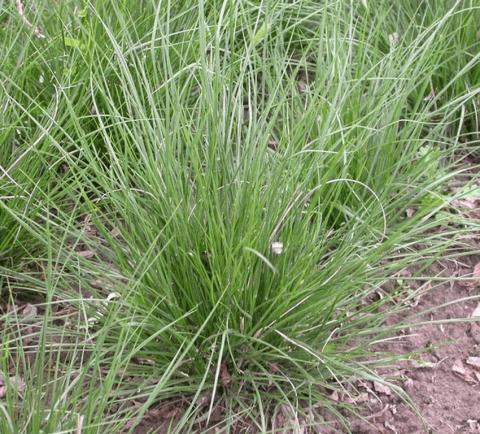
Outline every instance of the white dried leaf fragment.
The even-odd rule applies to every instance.
[[[272,252],[277,255],[278,255],[282,254],[283,250],[283,243],[279,241],[276,241],[272,243],[271,248]]]
[[[392,47],[396,47],[400,42],[400,36],[397,32],[393,32],[393,33],[389,35],[389,40],[391,48]]]

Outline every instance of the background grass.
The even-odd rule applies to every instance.
[[[1,369],[7,383],[5,400],[0,401],[0,432],[70,432],[80,426],[84,433],[119,432],[158,402],[181,402],[182,412],[171,426],[172,432],[204,432],[216,408],[224,408],[220,428],[227,433],[246,420],[260,433],[275,430],[270,418],[283,404],[292,410],[292,426],[326,423],[318,405],[348,423],[328,394],[364,378],[381,380],[372,367],[392,362],[390,357],[373,352],[370,345],[394,333],[384,325],[386,314],[380,305],[387,302],[391,313],[408,307],[392,303],[395,293],[378,302],[362,302],[404,267],[416,263],[420,274],[434,259],[462,253],[454,240],[472,229],[446,212],[453,197],[444,188],[465,155],[478,152],[479,10],[474,1],[404,1],[395,6],[386,1],[273,1],[125,2],[39,2],[24,11],[46,38],[36,38],[10,2],[1,4],[1,168],[0,248],[3,299]],[[19,296],[38,306],[16,308]],[[416,209],[414,216],[406,219],[406,208]]]

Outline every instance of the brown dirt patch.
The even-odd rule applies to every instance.
[[[428,313],[422,319],[432,323],[407,329],[401,339],[395,343],[383,344],[378,349],[388,351],[400,355],[415,351],[422,351],[415,357],[398,363],[384,374],[390,375],[393,382],[402,388],[411,398],[424,418],[424,423],[407,404],[394,394],[377,389],[373,383],[370,389],[377,393],[371,395],[365,416],[369,421],[354,420],[352,431],[357,434],[390,433],[406,434],[423,433],[441,434],[464,433],[480,433],[480,366],[476,357],[480,357],[480,323],[470,322],[435,323],[439,321],[470,317],[479,305],[479,300],[471,299],[455,303]],[[407,312],[408,315],[428,310],[460,299],[480,296],[480,286],[477,282],[453,283],[453,281],[438,286],[421,297],[417,305]],[[453,277],[462,276],[472,276],[474,268],[480,261],[480,257],[471,256],[462,263],[436,264],[437,271]],[[394,318],[390,321],[397,321],[402,318]]]

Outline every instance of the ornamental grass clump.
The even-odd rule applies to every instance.
[[[18,97],[8,90],[10,114],[15,109],[43,134],[41,142],[63,162],[55,188],[62,192],[54,200],[45,184],[42,191],[49,199],[31,236],[45,247],[36,258],[44,273],[19,274],[6,269],[12,284],[43,296],[48,315],[41,328],[44,341],[61,330],[77,343],[64,345],[75,356],[55,359],[58,367],[68,363],[65,376],[52,373],[51,385],[76,375],[68,405],[81,415],[86,432],[118,432],[128,418],[132,430],[153,404],[182,401],[171,430],[181,432],[206,431],[217,408],[222,408],[221,428],[228,430],[245,419],[262,433],[272,429],[271,416],[283,404],[298,415],[290,423],[325,424],[320,407],[346,424],[340,404],[328,398],[335,389],[356,393],[350,386],[360,379],[383,381],[372,369],[392,362],[387,355],[376,353],[374,344],[395,333],[385,325],[386,316],[409,307],[397,299],[395,289],[380,300],[372,297],[396,272],[414,263],[421,271],[441,255],[449,255],[451,240],[466,228],[452,225],[446,236],[435,229],[449,226],[452,216],[445,211],[451,198],[442,187],[454,175],[458,153],[476,149],[470,131],[478,101],[478,41],[470,36],[478,11],[472,2],[443,2],[435,11],[425,2],[406,1],[407,5],[339,0],[324,2],[222,2],[202,0],[198,2],[98,2],[80,8],[58,7],[42,12],[53,21],[42,28],[48,42],[30,39],[29,46],[50,45],[38,57],[49,63],[56,52],[63,68],[45,75],[46,84],[57,90],[55,114],[37,102],[33,86],[26,86]],[[79,314],[60,326],[55,322],[52,305],[68,306]],[[59,431],[79,422],[72,415],[51,423]],[[29,422],[18,417],[18,426],[27,427]],[[14,89],[14,79],[2,77]],[[390,386],[407,400],[401,389]]]

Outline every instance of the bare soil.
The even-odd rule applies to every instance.
[[[460,318],[470,318],[479,306],[479,302],[475,297],[480,295],[480,285],[474,281],[461,283],[451,281],[434,288],[419,299],[418,304],[407,313],[422,312],[449,303],[454,303],[434,310],[423,318],[431,324],[408,328],[396,343],[385,344],[379,348],[400,355],[415,351],[425,351],[416,357],[406,361],[399,362],[385,373],[411,397],[424,421],[400,398],[388,389],[377,387],[373,384],[364,386],[370,391],[365,420],[354,420],[352,431],[356,434],[392,433],[405,434],[424,433],[441,434],[464,433],[480,433],[480,317],[477,322],[472,318],[471,322],[457,322],[445,323],[444,320],[454,320]],[[480,257],[471,256],[460,263],[436,264],[436,269],[439,273],[453,277],[472,276],[474,268],[480,261]],[[462,299],[467,299],[460,302],[454,302]],[[394,318],[390,321],[395,321],[400,318]]]

